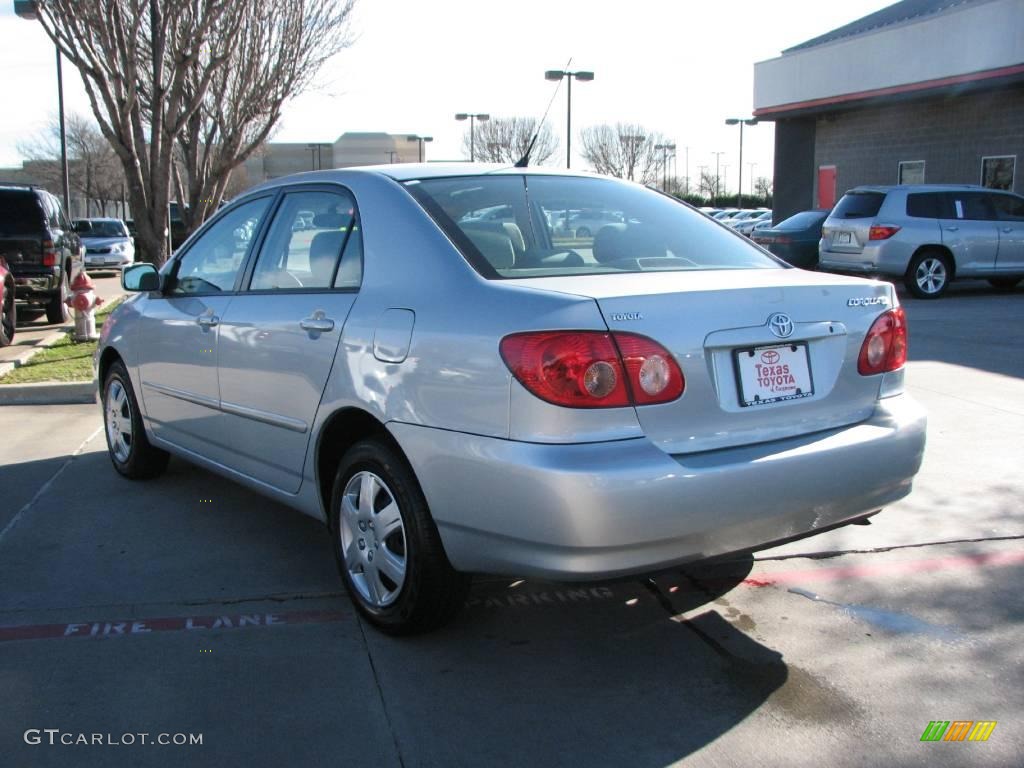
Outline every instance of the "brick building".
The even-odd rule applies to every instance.
[[[968,183],[1024,191],[1024,0],[906,0],[782,52],[780,57],[755,64],[754,113],[760,120],[776,121],[774,185],[775,220],[812,207],[829,208],[845,190],[861,184]]]

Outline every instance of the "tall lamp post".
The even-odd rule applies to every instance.
[[[407,140],[410,142],[418,142],[418,156],[419,162],[424,162],[424,143],[433,141],[433,137],[428,136],[408,135]]]
[[[62,70],[62,59],[59,47],[55,46],[58,98],[59,123],[61,156],[61,176],[64,208],[67,216],[72,216],[69,203],[69,177],[63,93]],[[37,20],[38,16],[36,0],[14,0],[14,8],[16,15],[27,20]]]
[[[758,123],[757,118],[729,118],[725,120],[725,125],[739,125],[740,130],[739,141],[739,160],[738,171],[739,177],[738,181],[737,204],[737,208],[742,209],[742,177],[743,155],[743,129],[744,125],[753,126]]]
[[[593,81],[595,74],[591,71],[579,71],[549,70],[545,72],[545,79],[551,81],[559,81],[566,77],[568,82],[567,95],[567,132],[566,136],[567,154],[567,169],[571,167],[571,85],[573,79],[585,82]]]
[[[719,194],[720,178],[720,156],[727,153],[720,151],[718,152],[713,152],[716,158],[716,166],[715,185],[712,202],[712,207],[716,207],[717,203],[717,198]]]
[[[471,130],[470,162],[475,162],[475,136],[474,125],[476,120],[483,122],[489,120],[489,114],[485,113],[457,113],[454,118],[458,121],[464,121],[469,118]]]
[[[663,155],[663,191],[667,191],[667,164],[670,152],[672,153],[672,157],[675,157],[676,144],[659,144],[654,147],[655,150],[661,150]]]

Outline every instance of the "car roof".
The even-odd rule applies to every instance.
[[[997,191],[974,184],[911,184],[907,185],[861,185],[848,190],[847,193],[875,192],[886,193],[893,191],[922,192],[934,192],[964,190]]]
[[[99,217],[90,217],[83,219],[76,219],[80,221],[83,220],[93,222],[122,222],[122,220],[117,218]]]
[[[384,176],[399,182],[439,178],[452,178],[485,175],[544,175],[578,177],[607,178],[591,172],[536,166],[521,168],[506,164],[454,162],[450,163],[402,163],[360,166],[298,173],[269,180],[247,191],[246,196],[255,191],[269,189],[288,184],[299,183],[334,182],[342,183],[353,174]]]

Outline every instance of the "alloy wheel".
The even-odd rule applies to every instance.
[[[131,406],[127,391],[120,380],[112,380],[107,392],[106,415],[106,427],[109,444],[116,460],[123,465],[128,459],[131,451],[133,434]]]
[[[923,293],[932,294],[942,291],[948,279],[947,268],[940,258],[929,257],[922,260],[915,273],[915,280],[917,285]]]
[[[350,478],[342,495],[339,533],[345,568],[352,584],[363,600],[372,607],[381,608],[388,606],[398,598],[406,579],[407,569],[407,552],[404,522],[396,497],[379,476],[370,471],[359,471]]]

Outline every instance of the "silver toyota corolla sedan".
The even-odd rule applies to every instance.
[[[109,452],[116,471],[130,478],[155,477],[173,453],[327,522],[343,580],[357,608],[376,625],[395,634],[426,630],[451,618],[464,602],[471,572],[583,580],[654,571],[688,561],[752,550],[863,519],[909,493],[925,443],[925,415],[903,389],[908,327],[891,284],[796,270],[685,204],[636,184],[591,175],[490,166],[409,164],[302,174],[269,182],[236,199],[187,241],[159,273],[143,263],[124,270],[124,287],[136,293],[105,322],[97,360]],[[583,236],[552,227],[553,211],[621,210],[621,224]],[[480,214],[499,207],[511,212],[497,221]]]

